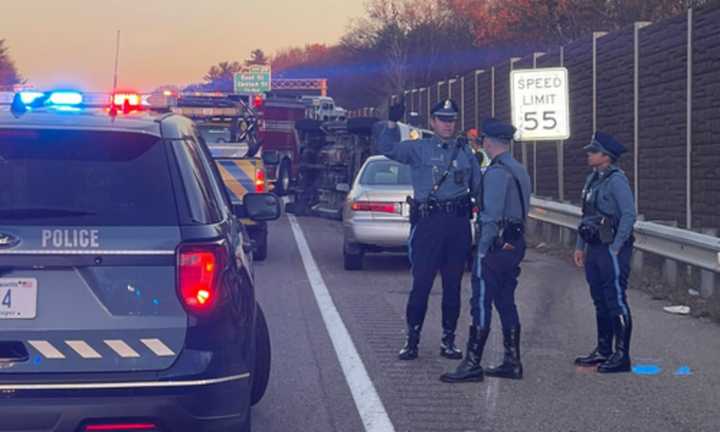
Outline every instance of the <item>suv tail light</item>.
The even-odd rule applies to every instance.
[[[263,169],[257,169],[256,171],[255,188],[257,193],[261,193],[265,192],[266,181],[266,177],[265,172]]]
[[[189,244],[180,246],[178,253],[178,264],[177,268],[178,282],[178,294],[183,305],[188,312],[196,314],[206,314],[213,310],[219,301],[223,271],[228,259],[226,248],[220,244],[215,243],[211,244]]]
[[[385,213],[402,213],[402,203],[384,202],[362,201],[354,201],[351,206],[353,211],[365,211]]]

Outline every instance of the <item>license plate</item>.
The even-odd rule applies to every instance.
[[[0,278],[0,319],[34,319],[36,316],[37,302],[37,280],[33,278]]]

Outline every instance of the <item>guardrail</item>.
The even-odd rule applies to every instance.
[[[716,273],[720,273],[720,238],[687,230],[639,220],[635,225],[635,248],[639,250]],[[581,218],[581,209],[574,205],[531,197],[530,217],[535,220],[569,229],[576,230]]]

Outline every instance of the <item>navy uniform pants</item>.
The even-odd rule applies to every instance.
[[[427,310],[428,300],[437,273],[440,272],[442,277],[442,324],[444,330],[455,331],[459,317],[461,304],[460,296],[462,279],[471,245],[470,221],[467,216],[460,216],[444,214],[434,214],[420,219],[412,226],[409,241],[409,255],[412,267],[413,282],[406,309],[407,324],[411,327],[422,327]]]
[[[519,326],[519,318],[515,301],[515,292],[521,271],[520,264],[526,254],[526,245],[525,240],[521,238],[511,244],[514,249],[508,250],[494,249],[488,252],[485,257],[476,259],[472,280],[471,314],[474,327],[490,329],[492,315],[492,304],[494,304],[500,316],[503,329],[515,328]]]
[[[626,292],[630,272],[633,241],[627,241],[616,256],[611,253],[608,245],[599,244],[588,246],[587,251],[585,265],[586,278],[590,287],[591,294],[598,316],[603,317],[610,317],[620,315],[629,315],[630,311],[626,296]]]

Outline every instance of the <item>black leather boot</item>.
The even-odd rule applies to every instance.
[[[455,344],[455,334],[454,330],[443,330],[443,336],[441,341],[440,356],[450,359],[460,359],[463,357],[462,352]]]
[[[575,358],[575,365],[580,366],[594,366],[605,362],[612,354],[613,326],[611,318],[607,316],[596,315],[597,329],[597,346],[589,355]]]
[[[520,326],[509,329],[503,329],[503,343],[505,351],[503,362],[499,366],[486,369],[485,374],[493,377],[513,379],[523,379],[523,368],[520,359]]]
[[[444,374],[440,377],[440,380],[447,383],[472,382],[478,382],[483,381],[484,374],[483,369],[480,365],[484,349],[489,333],[489,329],[474,327],[476,326],[470,326],[466,355],[455,371]]]
[[[610,373],[627,372],[631,371],[631,362],[629,352],[632,329],[632,319],[629,313],[626,315],[619,315],[614,318],[615,351],[608,360],[598,366],[598,373]]]
[[[407,337],[405,345],[399,353],[398,358],[401,360],[415,360],[418,356],[418,346],[420,337],[420,333],[421,325],[416,325],[414,326],[408,326],[407,333]]]

